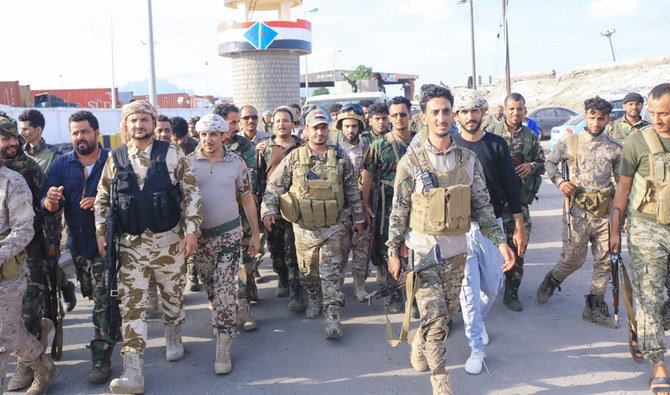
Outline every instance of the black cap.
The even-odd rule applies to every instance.
[[[623,100],[623,104],[625,104],[629,102],[644,103],[644,101],[643,97],[639,94],[635,92],[631,92],[626,95]]]

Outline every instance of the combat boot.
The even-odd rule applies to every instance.
[[[517,280],[505,279],[505,286],[503,302],[510,310],[519,312],[523,310],[522,304],[519,300],[518,295],[518,289],[521,281]]]
[[[379,286],[383,286],[387,284],[386,275],[386,271],[385,267],[381,266],[380,266],[376,268],[376,284]]]
[[[165,327],[166,353],[166,359],[170,362],[179,360],[183,358],[184,353],[184,349],[182,341],[181,330],[181,324],[174,325],[166,324]]]
[[[196,292],[200,290],[201,288],[196,268],[195,263],[187,263],[187,275],[189,286],[189,290],[192,292]]]
[[[91,341],[90,346],[92,357],[92,371],[88,374],[86,379],[89,384],[104,384],[109,380],[111,373],[111,359],[113,350],[113,346],[103,340],[97,339]]]
[[[318,317],[321,311],[322,303],[321,292],[319,288],[314,287],[307,289],[307,301],[306,318],[311,319]]]
[[[8,383],[7,390],[10,391],[16,391],[21,389],[26,388],[33,382],[34,377],[32,368],[31,368],[20,359],[18,359],[17,367],[14,373]],[[4,387],[0,387],[1,390]]]
[[[126,394],[139,394],[144,393],[144,380],[142,372],[143,368],[143,354],[129,352],[123,353],[124,371],[120,378],[112,380],[110,384],[110,391],[113,393]]]
[[[151,279],[149,281],[149,286],[147,290],[147,300],[146,315],[151,314],[157,312],[159,309],[158,294],[156,281]]]
[[[67,281],[65,285],[61,289],[63,299],[64,303],[64,308],[69,312],[75,308],[77,301],[75,290],[75,285],[72,281]]]
[[[43,316],[40,323],[41,327],[40,341],[43,348],[42,351],[45,352],[48,347],[48,343],[50,332],[54,329],[54,324],[52,320]],[[29,382],[26,386],[30,384]]]
[[[358,274],[354,274],[354,295],[359,302],[365,302],[368,294],[365,288],[365,276]]]
[[[614,322],[609,312],[607,304],[604,300],[604,296],[600,295],[588,294],[590,295],[585,295],[586,299],[586,304],[582,316],[585,321],[592,322],[605,327],[614,328]]]
[[[243,330],[248,331],[255,330],[258,326],[256,320],[253,318],[251,308],[248,301],[244,299],[238,299],[237,303],[238,321],[242,325]]]
[[[249,301],[254,301],[252,302],[258,303],[259,300],[257,287],[253,275],[250,275],[246,278],[248,278],[247,286],[249,297]]]
[[[336,339],[342,337],[343,333],[341,327],[340,317],[341,311],[341,306],[329,305],[326,310],[325,315],[324,330],[326,339]]]
[[[289,310],[293,312],[301,313],[305,311],[305,306],[303,302],[303,288],[299,280],[300,279],[292,279],[289,289],[290,291],[290,295]]]
[[[542,282],[538,288],[536,293],[537,301],[541,304],[545,304],[550,298],[553,294],[556,288],[561,291],[560,285],[561,281],[555,280],[552,274],[552,271],[549,271],[545,276]]]
[[[26,395],[42,395],[46,394],[50,385],[59,375],[59,370],[49,357],[44,354],[42,354],[38,359],[28,365],[32,368],[34,375],[34,379],[31,386],[27,390]]]
[[[232,370],[231,352],[232,336],[228,334],[222,333],[217,333],[217,340],[216,353],[214,367],[215,374],[226,374],[231,372]]]
[[[279,278],[277,287],[275,290],[275,296],[278,297],[285,297],[289,295],[289,288],[288,281],[287,279]]]
[[[402,313],[404,305],[403,304],[403,299],[401,291],[397,290],[392,292],[389,298],[388,307],[388,313]]]
[[[427,360],[423,352],[424,340],[420,333],[420,329],[416,329],[408,332],[408,338],[410,338],[410,345],[411,349],[410,354],[410,364],[416,371],[420,372],[424,372],[428,370]]]
[[[433,395],[452,395],[452,390],[450,381],[449,376],[445,373],[446,374],[431,375],[430,379],[432,386],[433,391]]]
[[[662,325],[664,330],[670,330],[670,299],[663,304],[661,311]]]

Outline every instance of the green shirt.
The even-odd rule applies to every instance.
[[[378,171],[381,172],[380,179],[392,185],[395,179],[397,164],[396,154],[393,145],[396,145],[396,149],[400,158],[404,155],[408,146],[417,132],[412,131],[407,139],[401,139],[396,136],[396,140],[391,139],[391,144],[386,137],[380,137],[372,141],[363,160],[363,168],[376,176]]]

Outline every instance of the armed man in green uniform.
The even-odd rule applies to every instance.
[[[631,92],[626,95],[623,100],[623,104],[625,112],[624,116],[615,121],[607,133],[610,137],[618,141],[623,144],[628,137],[633,133],[649,125],[650,124],[641,118],[641,113],[644,102],[643,96],[635,92]]]

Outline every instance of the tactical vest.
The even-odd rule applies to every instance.
[[[427,191],[415,192],[411,193],[411,207],[409,219],[409,225],[412,230],[431,235],[446,235],[450,236],[464,234],[470,230],[471,202],[471,193],[466,166],[470,156],[466,149],[455,147],[457,158],[456,166],[450,171],[445,173],[436,170],[428,158],[425,148],[421,148],[415,151],[418,162],[422,170],[431,172],[436,178],[438,187]]]
[[[0,281],[4,281],[16,279],[21,275],[23,271],[23,267],[27,257],[25,250],[20,250],[22,251],[13,257],[9,257],[0,267]],[[12,231],[10,230],[0,234],[0,241],[4,240],[10,233]]]
[[[173,228],[179,223],[181,214],[181,190],[179,184],[172,184],[166,162],[166,158],[169,147],[169,142],[154,140],[150,157],[150,164],[143,187],[140,190],[137,178],[129,161],[127,144],[112,151],[113,158],[117,171],[114,188],[116,193],[113,203],[117,205],[117,219],[123,233],[134,235],[141,235],[147,228],[155,233],[165,232]]]
[[[520,181],[520,200],[522,204],[527,205],[532,204],[537,199],[536,196],[542,183],[541,175],[537,174],[531,174],[530,176],[523,178],[519,177]],[[532,155],[533,137],[536,134],[526,126],[521,125],[523,146],[521,153],[522,158],[523,156],[523,163],[532,163],[533,161]],[[502,122],[494,126],[493,133],[502,136],[506,124]]]
[[[308,145],[303,145],[297,149],[299,166],[293,169],[292,183],[289,191],[279,198],[280,211],[283,218],[292,223],[297,223],[304,228],[317,228],[336,224],[344,205],[344,195],[338,171],[336,151],[334,147],[328,147],[327,154],[325,179],[311,179],[307,176],[311,169],[310,160],[310,151]]]
[[[609,213],[611,209],[615,192],[615,186],[611,181],[607,187],[596,190],[592,190],[588,191],[582,187],[578,187],[574,197],[574,204],[578,207],[600,218],[605,218]],[[577,176],[579,166],[578,161],[579,135],[572,135],[570,138],[570,145],[572,160],[569,165],[570,173]],[[566,147],[568,142],[566,139]]]
[[[644,177],[637,173],[635,174],[630,199],[631,208],[640,212],[655,215],[657,223],[665,225],[670,224],[670,152],[664,151],[659,136],[653,128],[649,127],[641,130],[641,132],[650,150],[649,159],[649,177]]]

